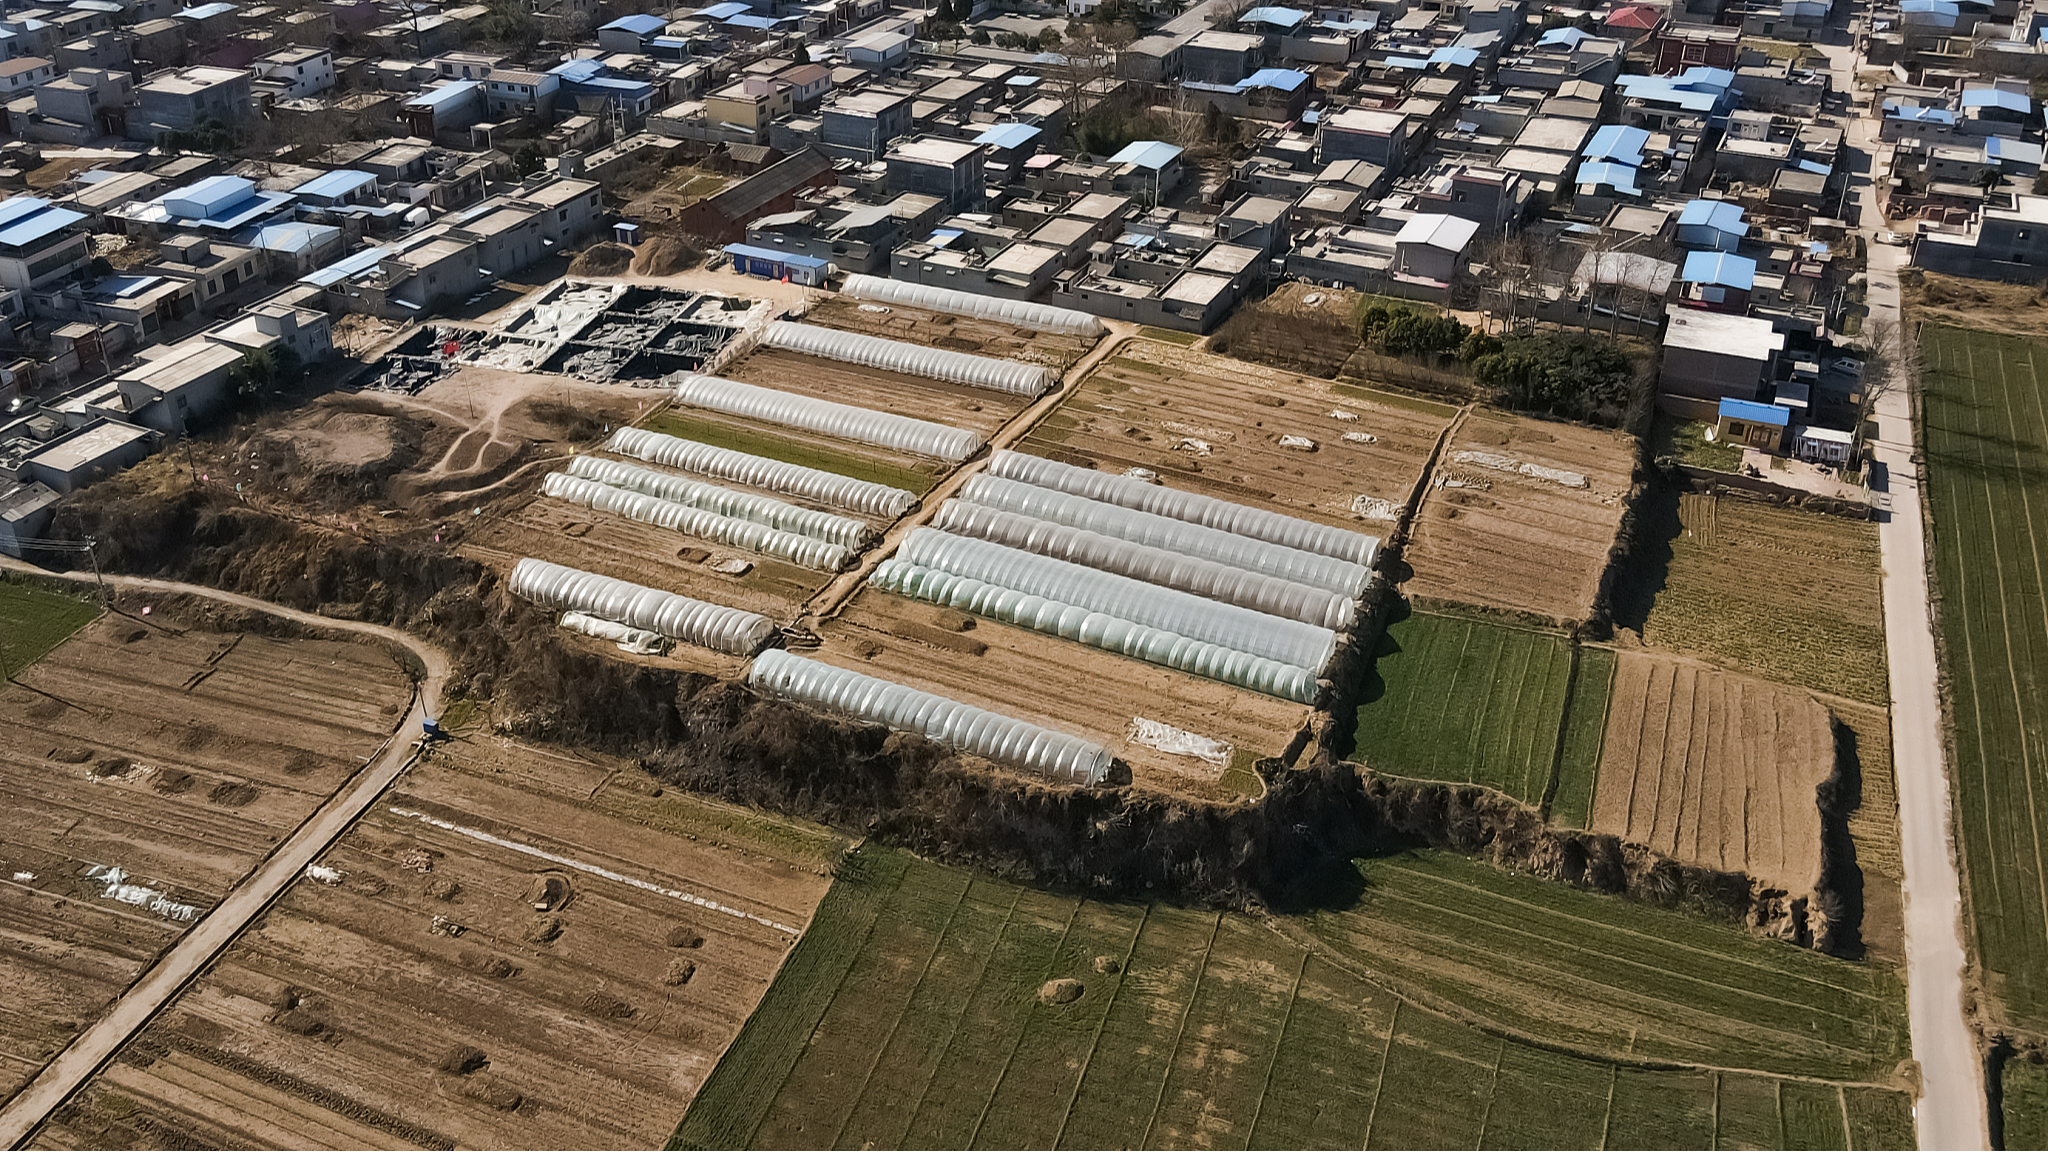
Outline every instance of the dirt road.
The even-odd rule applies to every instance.
[[[136,577],[106,576],[105,583],[124,590],[192,594],[321,627],[375,636],[402,644],[422,661],[427,675],[397,731],[356,778],[312,814],[297,830],[186,934],[93,1025],[82,1033],[0,1112],[0,1148],[20,1147],[41,1123],[154,1017],[164,1004],[222,952],[285,887],[336,840],[414,760],[417,747],[404,738],[426,717],[433,716],[449,667],[442,653],[399,631],[363,623],[331,619],[200,586]],[[51,575],[24,563],[0,556],[0,568],[39,575]],[[87,584],[94,580],[91,574],[67,574],[63,578]]]
[[[1963,996],[1966,961],[1959,876],[1952,831],[1951,794],[1944,755],[1927,582],[1927,562],[1910,398],[1902,389],[1879,400],[1874,451],[1881,473],[1872,486],[1889,493],[1889,515],[1879,517],[1884,609],[1892,701],[1893,744],[1904,877],[1905,935],[1912,1053],[1921,1071],[1921,1097],[1914,1111],[1920,1147],[1926,1148],[1988,1148],[1989,1132],[1981,1059],[1966,1019]],[[1874,120],[1861,118],[1848,122],[1852,163],[1863,166],[1858,195],[1861,231],[1868,242],[1869,320],[1901,321],[1897,271],[1909,261],[1905,249],[1875,242],[1884,220],[1876,198],[1879,157]],[[1848,45],[1827,45],[1836,88],[1852,92],[1856,56]]]

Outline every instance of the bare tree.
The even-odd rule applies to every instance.
[[[1907,339],[1896,321],[1887,318],[1868,320],[1862,332],[1860,353],[1863,364],[1857,390],[1851,394],[1855,421],[1853,431],[1859,452],[1879,403],[1886,397],[1911,385],[1921,368],[1918,347]]]
[[[1513,331],[1524,319],[1525,306],[1540,294],[1545,254],[1524,232],[1497,234],[1478,249],[1479,274],[1478,279],[1482,306],[1489,316],[1500,321],[1503,331]]]

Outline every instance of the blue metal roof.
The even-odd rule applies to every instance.
[[[598,76],[603,70],[603,65],[595,60],[584,59],[565,62],[549,71],[567,81],[583,81]]]
[[[68,226],[87,219],[84,213],[51,205],[48,201],[33,197],[16,197],[0,205],[0,246],[21,247],[36,243]]]
[[[1261,6],[1244,11],[1238,18],[1241,23],[1245,22],[1271,24],[1289,28],[1296,27],[1307,19],[1307,13],[1297,9],[1269,6]]]
[[[660,17],[646,14],[624,16],[602,26],[600,30],[622,30],[641,35],[647,35],[663,30],[667,23]]]
[[[1109,163],[1116,164],[1129,163],[1152,169],[1162,169],[1184,153],[1182,148],[1160,141],[1134,141],[1109,159]]]
[[[620,78],[599,76],[571,82],[576,86],[586,89],[599,89],[638,93],[651,93],[654,86],[649,82]]]
[[[825,259],[789,253],[773,249],[738,243],[725,245],[723,251],[729,255],[742,256],[754,259],[772,261],[797,267],[810,268],[820,268],[827,264]]]
[[[1833,170],[1832,165],[1809,159],[1801,159],[1796,165],[1800,170],[1810,174],[1816,174],[1826,176],[1832,174]]]
[[[1899,6],[1901,13],[1929,13],[1943,15],[1954,18],[1960,15],[1959,5],[1953,0],[1902,0]]]
[[[1443,64],[1455,67],[1472,67],[1480,57],[1479,51],[1473,48],[1450,45],[1435,50],[1429,57],[1430,64]]]
[[[1699,251],[1688,254],[1680,278],[1688,283],[1700,283],[1747,291],[1753,288],[1756,266],[1755,260],[1720,251]]]
[[[1749,226],[1743,222],[1744,209],[1738,204],[1728,201],[1706,199],[1702,198],[1689,201],[1681,211],[1678,222],[1680,226],[1702,226],[1740,236],[1746,234]]]
[[[1390,55],[1382,61],[1384,66],[1408,70],[1419,70],[1426,69],[1429,65],[1429,59],[1425,57],[1414,57],[1402,55]]]
[[[195,20],[204,19],[235,11],[238,6],[225,0],[216,0],[216,2],[204,4],[195,7],[182,10],[174,15]]]
[[[1950,109],[1928,106],[1905,106],[1896,101],[1886,101],[1884,105],[1885,117],[1913,122],[1926,122],[1953,126],[1958,118],[1957,113]]]
[[[300,278],[299,282],[327,287],[374,267],[384,258],[392,253],[390,248],[375,247],[362,250],[319,270]]]
[[[725,2],[717,3],[696,10],[693,14],[715,20],[720,20],[750,11],[750,6],[740,0],[725,0]]]
[[[405,101],[407,107],[423,106],[436,108],[455,103],[477,95],[481,90],[481,81],[456,81],[426,91]]]
[[[2044,158],[2044,148],[2042,144],[1994,136],[1986,136],[1984,146],[1987,158],[2002,161],[2008,160],[2021,164],[2041,164]]]
[[[1537,40],[1537,46],[1565,46],[1569,48],[1575,48],[1585,40],[1593,38],[1591,34],[1573,27],[1566,26],[1553,29],[1543,33]]]
[[[1786,427],[1789,423],[1791,414],[1789,409],[1773,404],[1764,404],[1751,401],[1723,398],[1719,403],[1718,413],[1721,418],[1732,418],[1767,424],[1776,427]]]
[[[1265,87],[1291,92],[1297,90],[1309,80],[1307,73],[1296,70],[1277,68],[1266,68],[1258,71],[1239,83],[1238,88],[1245,89]]]
[[[342,231],[335,226],[304,223],[284,223],[261,227],[252,237],[253,246],[267,250],[298,254],[308,252],[330,236],[339,237]]]
[[[346,195],[366,185],[374,183],[375,175],[357,170],[337,170],[325,173],[292,189],[293,195],[337,198]]]
[[[1644,159],[1643,150],[1651,135],[1646,129],[1620,125],[1603,125],[1597,129],[1580,155],[1589,160],[1613,160],[1631,167],[1639,167]]]
[[[1632,195],[1639,195],[1640,191],[1634,183],[1638,172],[1635,167],[1619,163],[1602,161],[1582,163],[1575,181],[1580,185],[1611,186],[1617,191]]]
[[[2027,95],[1995,89],[1970,89],[1962,93],[1960,103],[1963,108],[1984,107],[1993,107],[2024,114],[2031,111],[2031,100]]]
[[[779,18],[749,14],[740,14],[725,18],[723,22],[729,25],[762,30],[771,30],[788,18]]]
[[[1005,123],[991,126],[976,136],[973,143],[989,145],[1001,151],[1020,147],[1042,134],[1042,130],[1036,126],[1019,123]]]

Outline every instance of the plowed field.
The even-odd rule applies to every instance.
[[[1087,338],[1054,334],[983,319],[959,316],[901,304],[878,305],[834,294],[802,316],[802,322],[968,353],[1038,363],[1060,370],[1078,360],[1095,341]]]

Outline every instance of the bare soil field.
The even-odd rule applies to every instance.
[[[1257,365],[1152,341],[1130,341],[1093,371],[1079,389],[1017,446],[1036,455],[1117,471],[1140,466],[1171,477],[1174,486],[1257,507],[1382,535],[1393,527],[1394,510],[1407,500],[1438,437],[1456,411],[1447,406],[1284,373]],[[1368,514],[1353,510],[1362,497],[1376,502]],[[1307,444],[1283,446],[1281,437],[1299,437]]]
[[[447,747],[413,770],[322,861],[327,881],[302,876],[271,911],[38,1134],[39,1147],[651,1147],[663,1140],[763,993],[824,892],[843,843],[832,834],[669,793],[625,764],[522,746],[483,733]]]
[[[343,784],[391,731],[409,699],[408,679],[391,656],[369,645],[178,630],[164,622],[110,615],[87,627],[0,692],[0,876],[0,1101],[9,1097],[282,838]]]
[[[720,370],[726,378],[859,407],[883,411],[991,435],[1030,403],[1027,397],[872,368],[785,350],[758,349]]]
[[[1616,534],[1633,471],[1633,450],[1626,436],[1611,431],[1474,409],[1456,429],[1432,476],[1404,555],[1415,573],[1404,585],[1410,595],[1525,612],[1567,623],[1583,619],[1589,611]]]
[[[1693,663],[1624,651],[1618,660],[1590,827],[1707,867],[1746,871],[1798,895],[1811,891],[1819,875],[1821,827],[1815,788],[1834,771],[1834,748],[1827,710],[1807,694]]]
[[[1902,293],[1918,319],[1936,323],[2032,338],[2048,336],[2048,296],[2038,284],[2007,284],[1963,278],[1918,270],[1906,270],[1899,280]]]
[[[1063,369],[1080,359],[1095,342],[1083,337],[1050,333],[989,320],[957,315],[900,304],[878,305],[834,294],[801,316],[804,323],[962,352],[1023,361]],[[883,308],[878,313],[867,308]]]
[[[1231,744],[1246,761],[1279,755],[1309,716],[1309,707],[993,621],[973,617],[864,586],[837,618],[822,623],[818,630],[825,642],[814,658],[1095,740],[1131,765],[1135,784],[1160,791],[1215,799],[1259,788],[1239,771],[1224,779],[1228,765],[1161,751],[1130,740],[1133,719],[1148,719]]]

